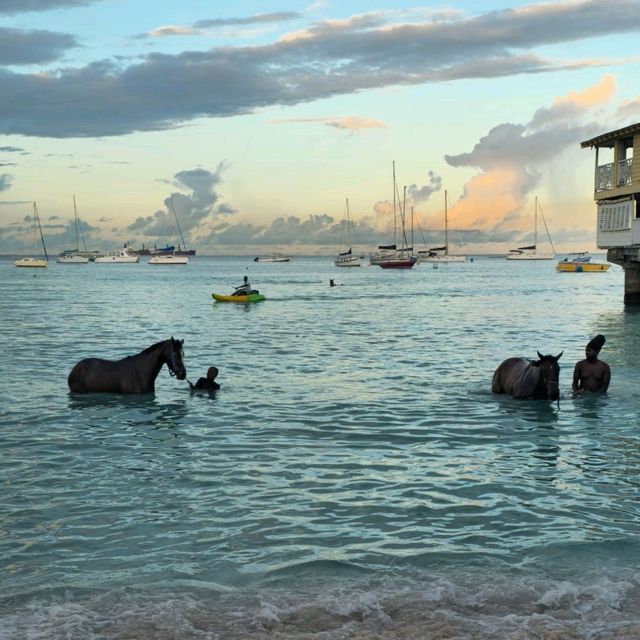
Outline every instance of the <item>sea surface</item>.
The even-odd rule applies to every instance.
[[[186,266],[50,264],[47,270],[18,269],[10,259],[0,260],[0,638],[173,640],[499,638],[511,639],[640,638],[640,368],[640,312],[623,306],[624,273],[616,266],[607,273],[556,274],[553,261],[517,262],[479,257],[469,262],[393,272],[374,267],[335,269],[331,257],[296,258],[289,263],[255,263],[251,258],[196,257]],[[215,364],[222,387],[217,393],[194,394],[163,367],[153,395],[70,395],[66,375],[85,356],[119,359],[172,336],[183,339],[188,378],[194,381]],[[536,352],[561,356],[560,402],[516,400],[489,392],[493,370],[508,356],[536,357]],[[612,382],[608,395],[572,396],[571,374],[589,339],[599,332],[608,339],[600,356],[612,366]],[[245,274],[268,300],[252,305],[214,303],[211,292],[230,293]]]

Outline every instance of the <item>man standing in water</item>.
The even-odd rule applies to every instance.
[[[580,361],[575,365],[572,388],[574,392],[581,393],[585,391],[600,392],[606,392],[609,386],[611,374],[609,365],[605,362],[598,360],[598,355],[606,340],[604,335],[599,334],[592,339],[587,345],[585,351],[586,359]]]

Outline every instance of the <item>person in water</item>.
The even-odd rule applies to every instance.
[[[213,390],[220,389],[220,384],[214,381],[218,374],[218,369],[215,367],[210,367],[207,371],[206,377],[200,377],[195,384],[189,383],[192,389],[204,389]]]
[[[252,293],[251,286],[246,275],[245,275],[243,280],[243,284],[235,288],[235,290],[232,295],[236,296],[243,295],[248,295]]]
[[[574,392],[581,393],[585,391],[598,392],[606,392],[610,383],[611,374],[609,365],[605,362],[597,358],[606,340],[604,335],[599,334],[592,339],[587,345],[585,349],[586,359],[580,361],[575,365],[572,388]]]

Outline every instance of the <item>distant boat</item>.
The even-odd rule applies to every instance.
[[[117,251],[96,257],[95,263],[100,264],[110,264],[139,263],[139,256],[130,253],[125,249]]]
[[[608,263],[591,262],[591,257],[588,252],[577,252],[570,255],[557,263],[556,270],[560,272],[604,272],[608,271],[611,265]]]
[[[166,255],[155,255],[150,257],[147,264],[156,265],[184,265],[188,264],[189,260],[189,256],[179,256],[172,254],[168,254]]]
[[[405,210],[404,206],[399,209],[401,224],[401,231],[400,235],[401,241],[401,246],[398,250],[396,243],[394,241],[395,250],[393,253],[390,251],[378,261],[375,263],[383,269],[411,269],[416,264],[417,258],[413,253],[413,247],[409,247],[407,241],[405,223],[406,221]],[[393,162],[393,189],[394,197],[393,201],[394,223],[394,239],[395,241],[396,217],[396,195],[397,191],[395,169],[395,162]]]
[[[345,218],[341,225],[341,232],[340,249],[344,248],[343,245],[343,234],[346,238],[345,248],[347,246],[349,248],[345,251],[340,251],[338,255],[334,261],[334,265],[338,267],[361,267],[361,256],[357,256],[352,253],[350,225],[349,208],[348,197],[346,201]]]
[[[33,253],[36,253],[35,249],[37,241],[36,239],[39,231],[39,234],[43,253],[41,257],[32,256],[19,259],[14,262],[16,267],[27,267],[44,268],[48,267],[48,258],[40,221],[35,201],[33,203]]]
[[[508,260],[551,260],[555,258],[555,250],[541,210],[540,213],[543,220],[549,242],[554,253],[547,253],[539,252],[537,248],[537,237],[538,203],[538,199],[536,196],[534,208],[534,244],[510,250],[505,258]]]
[[[445,263],[462,262],[466,262],[466,255],[455,255],[449,254],[448,239],[448,209],[447,192],[446,189],[444,193],[445,199],[445,207],[444,211],[445,221],[445,246],[431,248],[425,251],[418,251],[418,262]]]
[[[187,250],[185,249],[180,251],[176,249],[174,244],[168,244],[164,249],[155,249],[151,251],[151,257],[147,263],[154,265],[179,265],[188,264],[189,255],[195,255],[195,250]],[[173,205],[173,195],[170,196],[171,207],[174,217],[174,226],[172,230],[172,242],[177,227],[177,229],[184,243],[184,241],[175,209]]]
[[[266,256],[258,256],[254,258],[254,262],[288,262],[292,259],[291,256],[280,253],[273,253]]]
[[[73,196],[74,210],[74,218],[75,228],[76,246],[75,250],[68,250],[59,255],[56,261],[57,263],[66,264],[87,264],[89,261],[89,257],[80,253],[79,242],[80,231],[79,226],[79,219],[77,211],[75,196]],[[84,242],[84,236],[83,238],[83,244]],[[86,245],[85,248],[85,253],[86,251]]]

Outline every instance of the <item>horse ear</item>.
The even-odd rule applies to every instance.
[[[538,357],[541,361],[544,357],[538,350],[537,352]]]
[[[561,353],[560,351],[560,355],[559,353],[555,358],[556,361],[560,359],[563,354],[563,350]]]
[[[184,343],[184,339],[183,339],[179,341],[182,346]]]

